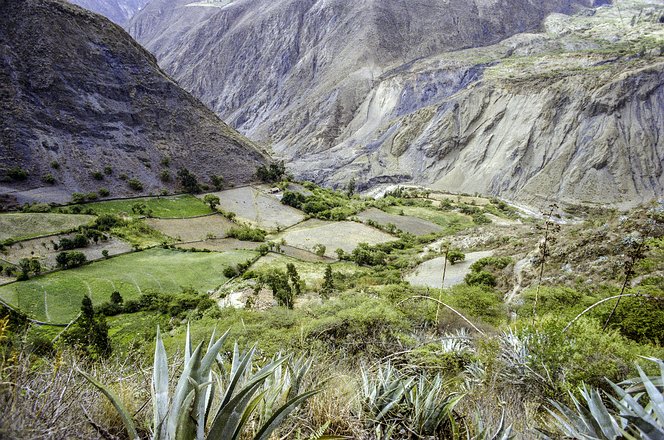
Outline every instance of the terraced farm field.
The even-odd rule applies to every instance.
[[[391,214],[376,208],[371,208],[357,215],[361,221],[371,220],[383,226],[387,226],[388,224],[392,224],[402,231],[417,235],[424,235],[442,232],[443,228],[435,223],[415,217],[402,215]]]
[[[396,240],[396,237],[369,226],[360,223],[348,221],[338,222],[333,222],[311,219],[275,236],[274,240],[284,239],[287,245],[310,251],[318,244],[323,244],[326,248],[325,256],[336,258],[336,249],[342,249],[346,252],[352,252],[360,243],[377,244]]]
[[[389,213],[398,215],[402,213],[406,216],[416,217],[438,225],[442,227],[445,233],[453,233],[475,225],[472,221],[471,217],[456,212],[442,211],[430,208],[414,206],[390,206],[384,209]]]
[[[288,256],[271,253],[260,258],[250,269],[260,273],[267,272],[271,272],[275,270],[281,270],[286,271],[286,267],[288,263],[294,264],[301,279],[307,283],[307,288],[318,288],[322,283],[327,263],[319,262],[306,262]],[[332,271],[344,273],[366,272],[368,270],[350,262],[343,261],[341,262],[332,262]]]
[[[70,238],[73,234],[59,236],[53,236],[42,238],[38,238],[22,241],[6,248],[0,255],[3,259],[16,265],[24,258],[38,258],[44,271],[55,268],[57,264],[56,258],[60,251],[54,249],[54,244],[64,237]],[[104,257],[102,253],[105,249],[110,256],[126,253],[132,250],[132,246],[127,242],[116,237],[112,237],[106,240],[101,240],[97,243],[91,242],[87,247],[76,249],[76,250],[85,254],[88,261],[98,260]]]
[[[185,242],[203,240],[209,237],[225,237],[228,231],[237,225],[221,215],[211,215],[207,216],[185,219],[171,219],[153,218],[145,219],[148,225],[166,235],[180,240]]]
[[[96,305],[108,301],[111,293],[116,290],[120,292],[125,300],[139,297],[144,291],[171,292],[180,292],[182,288],[189,287],[201,292],[216,288],[228,279],[223,275],[223,268],[254,258],[257,254],[250,251],[233,251],[222,253],[197,253],[160,249],[152,249],[146,251],[129,254],[77,268],[36,277],[26,281],[0,286],[0,298],[36,319],[56,323],[67,323],[79,313],[82,296],[88,294]]]
[[[271,230],[282,229],[289,227],[303,221],[305,217],[303,213],[298,210],[283,204],[276,197],[264,193],[252,187],[242,187],[219,192],[214,194],[220,198],[220,207],[225,211],[236,213],[237,219],[245,221],[262,228]]]
[[[160,218],[187,218],[211,214],[214,212],[203,201],[191,195],[185,195],[142,198],[96,202],[79,205],[83,208],[92,208],[96,214],[123,214],[131,216],[138,216],[142,214],[131,211],[135,204],[144,204],[146,210],[152,211],[152,216]]]
[[[84,215],[68,214],[46,213],[9,213],[7,214],[0,214],[0,240],[12,239],[13,240],[22,240],[56,233],[73,229],[79,226],[87,224],[94,220],[94,216]]]

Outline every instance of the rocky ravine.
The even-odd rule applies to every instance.
[[[342,184],[354,176],[364,188],[384,183],[415,183],[453,191],[495,194],[532,204],[553,199],[572,203],[591,202],[631,205],[663,194],[662,161],[662,60],[664,3],[660,0],[619,0],[617,6],[606,6],[604,2],[473,1],[429,0],[417,7],[397,1],[354,2],[302,0],[201,2],[154,0],[129,23],[129,29],[185,87],[250,137],[271,146],[277,154],[287,159],[297,175],[320,182]],[[539,33],[510,34],[533,29]],[[602,6],[597,9],[579,9],[583,6]]]
[[[175,173],[181,167],[187,167],[206,183],[212,174],[222,176],[231,184],[251,181],[257,165],[265,162],[266,156],[244,137],[225,124],[212,112],[181,88],[158,67],[153,57],[119,27],[104,18],[59,0],[0,0],[0,174],[0,193],[23,202],[32,200],[59,201],[68,200],[71,193],[95,191],[102,187],[109,188],[113,197],[175,189]],[[10,170],[17,166],[27,172],[27,180],[13,179]],[[132,177],[143,183],[143,191],[132,190],[127,183]],[[92,174],[109,166],[111,173],[93,178]],[[47,185],[43,180],[49,173],[55,181]],[[166,183],[161,176],[166,170],[172,179]]]
[[[105,16],[121,26],[123,26],[138,12],[151,0],[69,0],[70,2]]]

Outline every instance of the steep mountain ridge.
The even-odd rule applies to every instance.
[[[175,171],[185,166],[206,182],[209,175],[221,175],[230,183],[245,183],[252,179],[257,165],[265,162],[266,156],[244,137],[225,124],[212,112],[182,89],[157,66],[155,59],[119,27],[104,18],[59,0],[0,0],[0,111],[3,116],[0,125],[0,193],[15,195],[21,200],[64,200],[74,191],[87,192],[106,187],[116,196],[159,191],[163,188],[174,189]],[[143,189],[129,187],[128,178],[141,181]],[[17,175],[16,169],[23,170],[27,175]],[[50,174],[52,182],[41,181]],[[99,175],[107,166],[106,175]]]
[[[271,146],[299,176],[330,184],[343,184],[354,177],[364,189],[383,183],[416,183],[453,191],[493,193],[531,203],[551,199],[573,203],[592,202],[631,205],[663,194],[662,165],[662,62],[664,4],[659,0],[619,0],[615,7],[602,2],[542,2],[487,1],[465,2],[429,0],[415,8],[405,1],[349,3],[340,1],[284,0],[277,2],[225,2],[223,7],[193,6],[181,0],[171,9],[164,0],[155,0],[131,22],[129,29],[181,83],[241,131]],[[522,33],[539,27],[541,33]]]

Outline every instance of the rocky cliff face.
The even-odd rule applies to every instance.
[[[54,0],[0,0],[0,165],[0,193],[27,192],[36,200],[60,199],[74,191],[85,192],[107,187],[114,196],[137,194],[127,184],[128,179],[136,179],[143,183],[143,193],[175,188],[175,170],[185,166],[206,182],[210,175],[221,175],[230,183],[240,183],[250,181],[257,165],[265,162],[265,156],[247,139],[226,125],[212,112],[182,89],[157,66],[155,59],[120,28],[104,18],[62,1]],[[98,180],[91,176],[109,166],[112,172]],[[16,167],[28,173],[26,178],[16,177]],[[51,185],[42,180],[50,173],[55,181]],[[169,182],[163,182],[164,171],[174,178]],[[166,158],[170,159],[169,167],[165,168]]]
[[[453,191],[495,194],[532,203],[554,199],[559,201],[633,204],[662,194],[663,117],[662,90],[663,5],[659,0],[622,0],[614,7],[603,2],[460,1],[427,0],[424,4],[393,1],[358,2],[301,0],[223,2],[198,6],[179,0],[169,9],[167,0],[155,0],[130,23],[129,29],[183,85],[246,134],[271,146],[277,154],[286,158],[297,175],[325,183],[342,184],[354,176],[365,189],[383,183],[419,183]]]
[[[68,0],[71,2],[89,10],[105,16],[114,22],[122,26],[126,24],[129,20],[147,4],[151,0]]]

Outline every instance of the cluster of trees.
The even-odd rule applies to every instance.
[[[135,313],[143,311],[152,311],[173,317],[182,317],[188,312],[192,310],[204,311],[215,305],[215,301],[207,295],[201,294],[192,289],[186,289],[179,293],[164,293],[148,292],[144,293],[136,300],[124,300],[119,292],[116,291],[111,294],[110,301],[97,307],[95,311],[104,316],[114,316],[126,313]]]
[[[56,261],[58,266],[64,269],[68,269],[78,267],[86,263],[87,257],[82,252],[76,251],[66,251],[59,253],[56,257]]]
[[[283,162],[273,162],[267,165],[262,165],[257,168],[256,173],[256,177],[261,181],[267,183],[273,183],[278,182],[282,180],[286,174],[285,163]]]

